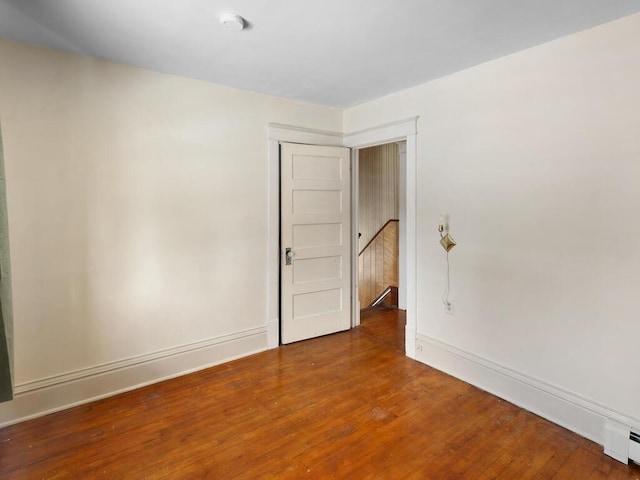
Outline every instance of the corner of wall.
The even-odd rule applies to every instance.
[[[604,453],[624,463],[628,463],[629,433],[632,427],[637,428],[640,424],[640,420],[625,415],[567,391],[558,388],[432,338],[418,334],[416,342],[416,360],[442,371],[527,410],[605,447]]]

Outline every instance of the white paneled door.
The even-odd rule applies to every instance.
[[[350,212],[351,208],[350,187],[350,150],[345,148],[282,143],[281,148],[281,339],[284,344],[350,329],[351,269],[350,263],[351,251]]]

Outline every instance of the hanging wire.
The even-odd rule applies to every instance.
[[[446,280],[445,289],[442,296],[442,303],[446,306],[450,306],[449,293],[450,295],[450,267],[449,256],[449,252],[447,249],[446,254]],[[441,239],[444,238],[444,229],[443,225],[439,225],[438,231],[439,231]]]
[[[449,306],[450,304],[449,298],[450,288],[450,270],[449,253],[447,250],[446,255],[446,266],[447,264],[446,273],[446,283],[444,292],[442,297],[442,301],[444,305]]]

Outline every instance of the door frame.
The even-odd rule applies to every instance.
[[[405,216],[405,237],[400,239],[400,248],[404,253],[405,266],[401,265],[400,284],[405,286],[406,304],[405,354],[415,359],[417,330],[416,313],[417,300],[416,283],[416,218],[417,116],[407,119],[348,134],[303,128],[275,123],[268,123],[268,144],[267,231],[268,238],[267,249],[267,296],[266,301],[268,348],[277,348],[280,342],[279,298],[280,292],[280,142],[299,143],[315,145],[342,146],[351,148],[352,187],[351,198],[352,226],[352,254],[351,265],[352,277],[351,300],[352,315],[351,326],[357,326],[360,322],[358,300],[358,277],[357,226],[357,189],[357,156],[358,149],[395,142],[406,142],[406,160],[401,167],[401,182],[405,195],[402,199]]]

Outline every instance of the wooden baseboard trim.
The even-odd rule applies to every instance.
[[[605,445],[605,425],[607,421],[612,420],[636,429],[640,428],[640,420],[563,389],[531,377],[429,337],[418,334],[416,341],[416,360],[440,370],[534,413],[548,420],[572,431],[601,445]]]
[[[267,327],[259,327],[164,350],[46,378],[17,385],[14,400],[0,404],[0,427],[6,426],[104,398],[203,369],[255,353],[266,350],[267,346]]]

